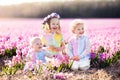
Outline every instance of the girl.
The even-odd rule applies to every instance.
[[[63,37],[61,33],[60,20],[59,21],[60,17],[57,13],[51,13],[51,14],[44,18],[43,24],[43,28],[44,32],[42,37],[42,41],[44,44],[44,45],[49,52],[50,54],[51,52],[51,56],[54,56],[58,58],[59,56],[58,57],[59,54],[57,53],[61,53],[64,49],[65,47],[64,46]]]
[[[36,67],[37,67],[38,70],[39,66],[40,65],[43,63],[46,63],[45,56],[50,57],[48,52],[43,49],[43,46],[40,38],[38,37],[33,37],[30,41],[30,46],[31,48],[29,52],[26,57],[26,63],[24,69],[25,70],[33,70],[35,66]]]
[[[79,67],[81,70],[85,70],[89,69],[90,65],[90,59],[89,61],[90,55],[89,56],[90,51],[89,53],[90,49],[90,43],[88,37],[84,35],[84,23],[79,20],[74,20],[71,25],[73,35],[74,33],[75,35],[75,36],[71,38],[69,42],[68,43],[68,49],[67,47],[68,53],[69,55],[71,60],[73,60],[73,63],[71,69],[74,70],[78,70]]]

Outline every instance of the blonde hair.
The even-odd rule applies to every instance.
[[[44,32],[49,33],[51,33],[51,29],[50,24],[51,19],[56,18],[59,20],[60,19],[60,15],[54,12],[48,15],[44,18],[42,27],[44,31]],[[60,33],[61,31],[61,27],[59,23],[59,31],[56,33]]]
[[[40,40],[41,42],[41,38],[39,37],[32,37],[30,40],[30,45],[31,47],[36,40]]]
[[[75,28],[79,25],[84,25],[84,22],[83,21],[79,19],[76,19],[72,21],[70,25],[72,33],[73,32],[74,33]]]
[[[44,31],[44,32],[49,33],[51,33],[51,28],[50,23],[51,19],[55,18],[57,17],[53,17],[49,19],[48,20],[48,21],[42,25],[42,27]],[[57,32],[58,34],[61,33],[61,27],[59,23],[59,30]],[[59,20],[58,17],[57,19]]]

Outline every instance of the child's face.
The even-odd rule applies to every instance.
[[[52,18],[50,21],[50,26],[51,32],[56,33],[58,31],[60,26],[59,25],[59,19],[57,18]]]
[[[32,48],[36,51],[40,51],[41,50],[43,46],[41,40],[37,39],[32,43]]]
[[[84,34],[84,27],[81,23],[81,25],[77,25],[74,29],[74,33],[78,36],[82,36],[80,35]]]

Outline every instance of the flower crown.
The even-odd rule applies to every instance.
[[[59,19],[60,18],[59,14],[55,13],[51,13],[50,15],[46,16],[43,20],[43,24],[45,24],[49,19],[54,18],[58,18]]]

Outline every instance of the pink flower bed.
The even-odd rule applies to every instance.
[[[10,56],[10,52],[16,53],[17,55],[12,57],[12,62],[10,59],[8,62],[9,67],[12,69],[11,67],[12,67],[17,63],[18,63],[25,57],[28,52],[29,48],[29,41],[30,37],[35,36],[40,36],[42,35],[42,31],[41,27],[42,19],[0,19],[0,56],[6,54],[4,53],[9,53]],[[101,55],[100,53],[98,59],[100,58],[101,61],[108,60],[106,59],[113,60],[108,58],[110,58],[118,51],[120,51],[120,19],[83,19],[85,23],[85,26],[86,30],[85,34],[87,34],[90,39],[91,43],[91,60],[93,57],[93,62],[94,64],[95,53],[98,53],[99,51],[100,46],[105,47],[103,48],[107,51],[103,51]],[[43,72],[47,75],[38,76],[34,77],[34,75],[31,76],[33,80],[34,79],[41,79],[43,78],[44,80],[44,77],[48,79],[50,78],[51,80],[51,73],[52,75],[52,79],[70,79],[68,80],[77,79],[83,79],[88,80],[88,78],[93,79],[104,79],[108,80],[112,79],[112,76],[114,76],[117,78],[115,79],[120,78],[116,76],[117,72],[113,72],[117,68],[112,66],[113,69],[109,68],[105,71],[108,71],[108,73],[103,70],[94,71],[94,69],[88,71],[88,72],[90,71],[94,73],[90,74],[78,71],[76,75],[76,72],[64,73],[62,72],[58,73],[54,73],[54,74],[50,72],[46,69],[45,72],[43,69]],[[73,35],[70,30],[70,22],[74,19],[61,19],[61,25],[63,34],[66,41]],[[13,77],[13,80],[19,78],[20,80],[27,79],[29,78],[22,74],[21,75],[22,71],[19,72],[14,75],[15,76],[11,76],[11,80]],[[66,58],[62,58],[61,56],[61,59],[63,62],[68,61],[67,55]],[[58,61],[56,61],[54,66],[59,66],[59,65]],[[6,78],[7,78],[10,76],[6,77],[6,75],[4,76],[2,76],[1,79]],[[116,74],[111,74],[111,73],[115,73]],[[103,63],[107,64],[106,62]],[[105,75],[100,75],[103,74]],[[100,51],[102,51],[101,49]],[[107,79],[106,77],[107,75]],[[96,59],[95,60],[96,62]],[[99,63],[99,60],[98,61]]]
[[[7,49],[12,49],[13,47],[17,47],[16,53],[18,54],[16,55],[21,55],[21,52],[23,57],[26,55],[29,48],[29,38],[33,36],[40,36],[42,33],[41,25],[42,23],[42,19],[0,19],[0,54],[3,54],[4,56],[4,50]],[[109,50],[109,52],[105,58],[108,58],[108,56],[112,57],[112,53],[113,54],[120,49],[120,27],[119,22],[120,24],[120,19],[83,19],[84,23],[85,23],[86,33],[89,37],[91,42],[91,52],[95,52],[98,51],[99,46],[103,46],[106,50]],[[65,40],[67,40],[73,35],[70,30],[70,22],[74,19],[61,19],[61,23],[62,31],[64,35]],[[105,55],[107,54],[105,53],[104,53]]]

